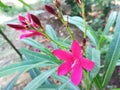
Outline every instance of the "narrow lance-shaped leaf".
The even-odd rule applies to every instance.
[[[50,75],[54,72],[56,72],[54,71],[58,68],[54,68],[52,69],[42,73],[28,84],[23,90],[35,90],[45,82]]]
[[[29,69],[29,73],[32,79],[33,79],[39,75],[40,74],[40,70],[38,68],[34,68],[30,70]],[[29,60],[25,55],[24,56],[23,60]]]
[[[3,90],[13,90],[14,86],[17,81],[19,77],[22,73],[20,73],[16,75],[8,84]]]
[[[9,8],[7,5],[5,5],[1,0],[0,3],[0,8],[6,9]]]
[[[23,71],[27,71],[33,68],[38,67],[43,67],[51,65],[51,64],[48,63],[48,65],[46,61],[41,62],[37,61],[33,61],[29,60],[29,61],[20,62],[13,64],[10,65],[2,68],[0,68],[0,77],[12,74],[18,72]]]
[[[114,23],[116,19],[117,15],[117,13],[118,12],[115,11],[111,12],[111,14],[109,16],[106,26],[105,26],[103,34],[107,34],[110,28]]]
[[[84,32],[84,20],[81,18],[77,16],[70,17],[69,15],[68,20],[68,22],[74,25],[80,29],[78,30],[82,30],[80,31]],[[98,39],[96,38],[98,38],[94,30],[88,25],[87,28],[87,35],[94,45],[97,46],[98,42]],[[67,18],[68,17],[64,16],[64,19],[67,20]]]
[[[102,86],[105,87],[110,79],[112,75],[115,68],[115,67],[120,55],[120,13],[119,11],[116,23],[115,30],[114,38],[111,42],[109,48],[109,49],[106,56],[104,66],[104,73],[103,77]]]
[[[95,65],[94,68],[90,73],[90,77],[92,80],[95,76],[96,78],[96,76],[98,73],[100,69],[100,54],[99,50],[95,49],[96,48],[87,47],[87,58],[91,59],[94,63],[95,61]]]
[[[70,82],[70,80],[69,80],[65,82],[57,88],[59,89],[57,90],[62,90],[66,88],[67,84],[68,86]]]
[[[65,83],[66,81],[70,81],[71,80],[67,77],[65,76],[59,76],[55,73],[56,74],[52,74],[51,77],[63,83]],[[68,83],[69,83],[66,87],[66,89],[71,90],[79,90],[79,88],[73,84],[72,83],[72,82],[66,82]],[[63,90],[64,90],[64,89],[63,88]]]
[[[39,60],[41,62],[45,61],[46,59],[46,61],[51,61],[50,58],[49,58],[45,55],[40,54],[40,53],[29,50],[25,49],[22,49],[20,50],[22,54],[23,54],[25,58],[23,59],[28,60],[32,60],[30,59],[37,61],[35,60]],[[39,68],[34,68],[30,70],[29,73],[32,79],[36,78],[40,73],[40,72]],[[44,83],[48,84],[52,83],[48,80]],[[48,59],[49,60],[47,60],[47,59]]]
[[[50,50],[41,44],[34,40],[29,38],[25,39],[23,41],[28,44],[40,50],[51,57],[52,59],[50,60],[56,63],[60,63],[58,59],[57,61],[57,58],[52,54]]]
[[[98,88],[100,89],[98,90],[103,90],[102,85],[102,81],[100,75],[98,74],[93,80]]]
[[[54,40],[55,40],[57,43],[58,39],[54,30],[51,25],[46,25],[46,31],[49,36]],[[55,50],[56,49],[58,48],[56,44],[52,42],[52,44]]]
[[[21,40],[28,44],[44,52],[45,53],[50,54],[51,52],[45,47],[36,41],[30,38],[25,39]]]
[[[36,52],[23,48],[20,49],[21,54],[25,55],[25,58],[29,60],[35,60],[33,61],[39,60],[41,63],[44,59],[44,61],[50,61],[50,57],[46,55],[38,53],[39,52]]]
[[[115,89],[111,89],[114,90],[120,90],[120,88],[113,88]]]
[[[99,76],[100,64],[100,54],[99,50],[97,50],[94,48],[92,48],[88,46],[86,51],[87,57],[88,58],[94,61],[95,63],[94,69],[90,72],[90,79],[94,79],[93,80],[98,88],[100,89],[98,90],[102,90],[102,86],[101,77]]]
[[[102,47],[104,44],[106,40],[106,37],[103,35],[101,35],[100,40],[99,40],[97,48],[99,49],[102,48]]]
[[[20,2],[30,10],[32,10],[34,9],[30,6],[32,5],[27,4],[24,0],[17,0]]]

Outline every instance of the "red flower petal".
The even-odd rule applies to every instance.
[[[84,68],[89,71],[91,71],[94,67],[95,62],[94,64],[94,62],[86,58],[82,58],[81,63],[83,64],[81,64],[83,68]]]
[[[81,49],[81,48],[77,40],[74,40],[71,47],[72,53],[74,57],[78,58],[82,56]]]
[[[77,85],[81,82],[82,78],[82,68],[80,64],[76,64],[72,70],[71,74],[72,72],[71,76],[71,80],[73,83],[73,84]]]
[[[28,21],[31,22],[31,14],[29,13],[27,13]]]
[[[26,25],[27,23],[26,22],[26,18],[22,16],[19,16],[18,18],[20,22],[22,25]]]
[[[20,37],[20,39],[22,39],[34,36],[39,35],[44,35],[38,32],[31,32],[33,33],[22,34]]]
[[[74,59],[72,55],[73,54],[71,54],[68,52],[58,49],[57,49],[52,52],[56,57],[57,57],[62,60],[72,62],[74,61]]]
[[[59,66],[58,69],[58,75],[62,75],[66,74],[71,70],[71,66],[72,64],[68,62],[65,62]]]
[[[18,30],[25,29],[25,26],[17,24],[7,24],[8,26]]]
[[[45,5],[45,9],[50,13],[56,16],[58,16],[54,9],[50,6],[49,5]]]
[[[41,23],[39,19],[37,18],[39,17],[34,16],[36,15],[31,14],[31,18],[33,22],[34,23],[40,26],[41,28]]]

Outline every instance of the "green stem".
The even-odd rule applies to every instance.
[[[6,36],[2,31],[0,28],[0,33],[3,37],[9,44],[16,52],[20,57],[22,60],[22,55],[18,50],[13,44]]]
[[[60,19],[63,24],[66,25],[67,23],[65,22],[68,22],[64,20],[61,8],[58,8],[60,15],[59,19]],[[70,35],[72,40],[74,40],[74,36],[72,31],[70,27],[69,26],[68,24],[66,27],[68,32],[69,32]]]
[[[80,84],[79,86],[80,90],[83,90],[82,86]]]
[[[64,42],[70,38],[70,35],[66,37],[63,41]]]
[[[87,30],[87,26],[85,13],[85,0],[82,0],[82,16],[84,20],[84,38],[86,38]]]
[[[92,80],[89,85],[88,89],[91,90],[92,88],[93,80]]]
[[[19,2],[20,2],[25,6],[29,8],[29,10],[33,10],[33,9],[30,5],[25,2],[23,1],[25,0],[19,0]]]
[[[68,47],[66,47],[57,42],[50,37],[45,31],[46,31],[45,28],[40,29],[42,28],[38,29],[33,27],[35,30],[41,33],[45,36],[47,37],[45,38],[49,38],[48,39],[56,44],[62,48],[64,48],[68,49]]]
[[[68,47],[62,45],[54,40],[46,33],[43,34],[50,40],[62,48],[66,48],[67,50]]]
[[[72,31],[70,27],[68,26],[67,25],[67,30],[70,34],[72,40],[74,40],[74,36]]]
[[[88,72],[84,70],[83,71],[84,77],[85,75],[84,81],[86,85],[86,90],[89,90],[89,85],[90,87],[89,82]]]

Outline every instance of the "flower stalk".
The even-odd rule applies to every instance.
[[[18,50],[13,44],[2,31],[0,28],[0,33],[3,37],[9,44],[16,52],[19,56],[20,58],[21,59],[22,59],[22,55]]]
[[[62,11],[60,7],[59,6],[58,11],[60,14],[59,18],[63,24],[64,26],[65,24],[66,28],[70,35],[72,40],[74,40],[74,36],[72,31],[68,24],[68,18],[67,16],[67,21],[64,20]]]
[[[85,70],[83,70],[84,77],[85,75],[84,81],[86,85],[84,86],[86,86],[86,90],[91,90],[89,89],[90,85],[89,81],[88,72]]]
[[[46,36],[46,38],[53,42],[57,45],[62,48],[67,48],[65,49],[69,48],[67,47],[63,45],[62,45],[54,40],[46,33],[44,33],[44,36]]]
[[[84,21],[84,36],[82,41],[82,45],[83,53],[85,53],[86,42],[87,32],[87,25],[85,13],[85,0],[80,1],[82,0],[76,0],[76,2],[81,9],[82,12],[81,13],[82,16]]]
[[[56,7],[58,11],[58,12],[54,10],[51,6],[47,5],[45,5],[45,9],[50,13],[57,17],[63,24],[64,26],[65,24],[66,28],[70,35],[72,40],[74,40],[74,36],[72,31],[70,27],[68,25],[68,21],[66,21],[64,20],[62,11],[60,7],[60,3],[56,0],[54,0],[54,4]]]
[[[87,29],[87,25],[85,13],[85,0],[82,0],[81,7],[82,12],[82,16],[84,20],[84,37],[86,40]]]

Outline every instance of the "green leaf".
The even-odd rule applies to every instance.
[[[107,34],[110,28],[114,23],[116,19],[117,15],[117,12],[116,11],[112,11],[109,16],[107,23],[104,29],[103,34]]]
[[[43,52],[49,54],[47,55],[51,54],[51,53],[49,49],[45,47],[41,44],[34,40],[30,38],[25,39],[21,40],[28,44],[42,51]]]
[[[49,88],[45,87],[47,88],[40,88],[35,90],[56,90],[56,88]]]
[[[92,80],[95,76],[96,78],[96,76],[98,73],[100,69],[100,54],[99,50],[95,49],[96,48],[87,47],[87,58],[91,59],[95,64],[94,68],[93,69],[90,73],[90,77]]]
[[[13,90],[15,84],[19,77],[22,73],[20,73],[16,75],[8,84],[3,90]]]
[[[59,85],[58,90],[61,90],[65,89],[68,84],[69,86],[70,80],[69,80],[65,82],[60,86]]]
[[[116,88],[114,89],[110,89],[113,90],[120,90],[120,88]]]
[[[73,41],[68,40],[64,40],[61,38],[59,38],[58,41],[60,43],[64,46],[66,46],[69,50],[71,46],[71,42]]]
[[[6,9],[9,8],[9,7],[0,1],[0,8]]]
[[[59,87],[55,84],[50,85],[52,84],[48,85],[43,85],[36,89],[37,90],[56,90],[57,87]]]
[[[49,56],[50,56],[52,61],[59,64],[60,62],[51,52],[48,48],[45,47],[41,44],[32,39],[28,38],[26,39],[23,40],[23,41],[28,44],[40,50]]]
[[[48,57],[45,55],[41,54],[37,52],[34,52],[30,50],[24,49],[23,48],[20,50],[21,52],[24,56],[24,60],[32,60],[30,59],[35,60],[39,60],[41,62],[46,61],[44,60],[48,61],[51,61],[49,57],[49,59],[49,60],[48,59]],[[32,79],[33,79],[39,75],[40,74],[40,70],[38,68],[34,68],[30,70],[29,69],[29,73]],[[45,82],[48,84],[51,82],[48,80]]]
[[[23,48],[19,50],[21,51],[21,52],[24,56],[25,60],[39,60],[40,62],[47,61],[51,61],[49,62],[53,61],[46,55],[40,54],[40,53],[29,50]],[[36,78],[40,73],[40,70],[38,68],[34,68],[34,69],[29,70],[29,73],[32,79]],[[52,83],[48,80],[44,83],[48,84]]]
[[[102,83],[100,75],[98,74],[93,80],[98,88],[100,89],[98,90],[103,90],[102,87]]]
[[[105,87],[110,79],[112,75],[115,68],[117,62],[120,56],[120,22],[119,24],[120,20],[120,13],[119,11],[116,23],[115,30],[114,38],[111,42],[109,46],[109,48],[107,54],[105,58],[104,69],[104,73],[103,77],[102,86]]]
[[[36,60],[34,61],[39,60],[41,63],[44,59],[44,61],[51,61],[50,57],[46,55],[38,53],[39,52],[36,52],[23,48],[20,49],[21,55],[22,53],[25,57],[25,59],[32,60]]]
[[[30,10],[35,10],[31,7],[32,6],[28,4],[23,0],[17,0],[20,2]]]
[[[49,76],[55,72],[56,68],[52,68],[54,69],[51,69],[47,71],[42,73],[28,84],[23,90],[35,90],[36,89],[46,81]]]
[[[29,69],[29,73],[32,79],[33,79],[39,75],[40,74],[40,70],[38,68],[34,68],[30,70]],[[30,59],[26,58],[25,54],[24,57],[23,61],[24,60],[28,60]]]
[[[48,25],[47,23],[46,27],[46,31],[47,33],[52,39],[57,40],[58,40],[58,39],[54,30],[51,25]]]
[[[120,66],[120,59],[119,59],[116,65],[116,66]]]
[[[30,70],[29,69],[29,73],[32,79],[36,78],[39,74],[40,76],[40,70],[38,68],[34,68]]]
[[[84,22],[82,18],[77,16],[70,17],[69,15],[68,20],[68,22],[74,25],[80,29],[78,30],[82,30],[80,31],[84,32]],[[98,39],[96,38],[98,38],[94,30],[89,26],[87,26],[87,35],[91,41],[92,41],[95,46],[97,46],[98,42]],[[64,16],[65,20],[67,20],[67,18],[68,17]]]
[[[59,90],[55,88],[51,88],[45,87],[47,88],[40,88],[35,90]],[[63,90],[71,90],[69,89],[60,89]]]
[[[101,46],[103,46],[105,41],[106,41],[106,38],[103,34],[100,38],[97,48],[99,49],[103,47]]]
[[[58,40],[58,39],[54,30],[51,25],[46,25],[46,32],[53,40],[57,42]],[[52,42],[52,44],[55,50],[56,49],[58,48],[56,44]]]
[[[38,68],[34,68],[30,70],[29,69],[29,73],[32,79],[33,79],[39,75],[40,74],[40,70]],[[28,59],[24,54],[23,57],[23,61],[26,60],[31,60],[29,59]]]
[[[52,74],[51,77],[63,83],[67,82],[65,81],[69,81],[71,80],[67,77],[63,76],[59,76],[55,73],[56,74]],[[68,82],[68,85],[65,87],[68,88],[70,90],[79,90],[79,88],[71,83],[72,82]]]
[[[19,63],[12,64],[8,66],[1,68],[0,69],[0,77],[12,74],[19,71],[19,72],[22,71],[27,71],[36,67],[40,67],[49,66],[53,64],[48,63],[45,61],[41,62],[37,61],[33,61],[29,60],[30,61],[17,62]]]

